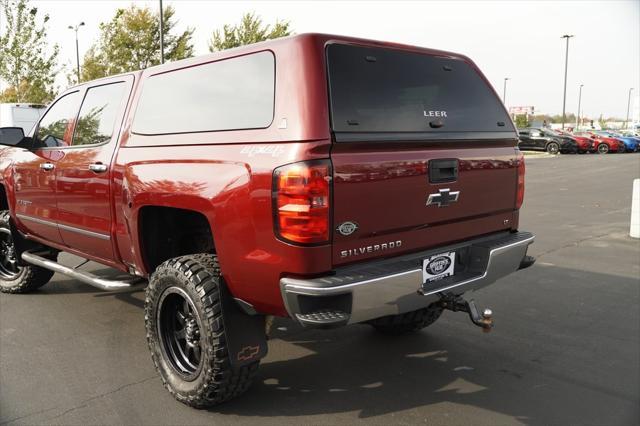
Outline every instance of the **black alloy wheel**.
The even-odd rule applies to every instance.
[[[6,280],[14,280],[20,273],[20,267],[18,266],[15,251],[15,247],[11,233],[9,229],[2,227],[0,230],[0,277]]]
[[[200,340],[201,321],[196,310],[192,299],[183,289],[174,286],[166,289],[160,299],[157,309],[157,326],[163,352],[166,358],[177,373],[187,381],[192,380],[197,376],[202,367],[202,348]]]
[[[17,253],[16,248],[11,229],[10,213],[6,210],[0,212],[0,292],[5,293],[26,293],[38,289],[47,283],[53,276],[55,272],[33,265],[19,263],[19,253]],[[46,258],[55,262],[57,258],[58,251],[50,249],[49,254],[45,255]],[[43,251],[47,247],[42,247]]]

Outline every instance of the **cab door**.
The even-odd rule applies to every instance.
[[[33,132],[33,143],[30,149],[25,149],[15,156],[15,161],[13,165],[16,204],[15,209],[16,218],[22,230],[41,239],[59,244],[63,242],[57,226],[58,212],[56,201],[56,167],[64,154],[62,149],[71,144],[74,125],[81,98],[80,92],[76,90],[66,94],[56,100],[43,116]]]
[[[112,238],[111,191],[111,172],[110,167],[119,136],[124,113],[133,82],[133,76],[122,76],[111,80],[103,80],[97,85],[87,87],[80,109],[71,146],[64,150],[64,157],[58,163],[56,169],[56,194],[58,213],[58,224],[64,244],[92,257],[110,261],[115,259]]]

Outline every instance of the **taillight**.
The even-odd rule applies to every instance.
[[[516,209],[518,209],[522,206],[524,198],[525,186],[524,182],[525,180],[525,159],[523,154],[519,152],[517,159],[517,188],[516,205]]]
[[[273,202],[276,234],[283,240],[301,244],[315,244],[328,242],[330,234],[330,193],[331,165],[328,159],[316,161],[295,163],[277,168],[274,172],[273,193]]]

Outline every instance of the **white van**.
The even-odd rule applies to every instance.
[[[2,103],[0,106],[0,127],[21,127],[26,135],[28,134],[45,110],[46,106],[38,104],[16,103]]]

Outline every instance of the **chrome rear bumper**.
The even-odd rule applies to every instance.
[[[426,251],[384,260],[364,263],[337,269],[333,275],[313,279],[281,278],[280,283],[284,303],[290,316],[306,326],[321,325],[332,326],[363,322],[380,317],[399,314],[423,308],[436,301],[445,293],[457,295],[484,287],[519,269],[530,245],[536,237],[527,232],[500,234]],[[432,255],[456,250],[456,275],[422,287],[422,260]]]

